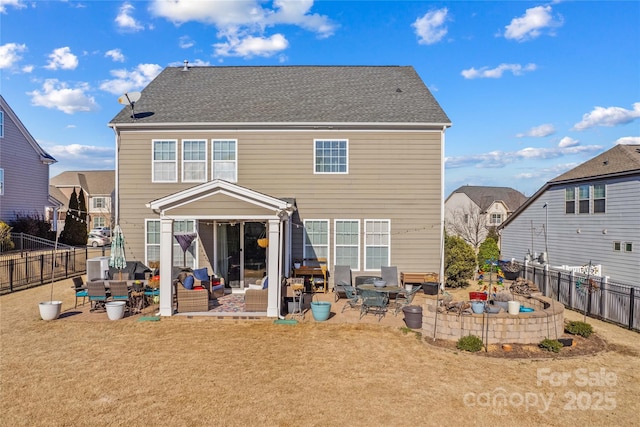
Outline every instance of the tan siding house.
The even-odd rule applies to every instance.
[[[330,274],[334,265],[350,265],[355,275],[379,275],[381,265],[396,265],[400,271],[441,271],[443,160],[444,132],[451,123],[412,67],[169,67],[144,89],[133,111],[127,106],[111,122],[117,145],[116,194],[118,210],[115,215],[125,235],[128,259],[160,263],[161,289],[160,314],[171,315],[171,266],[204,267],[220,275],[234,291],[241,291],[266,274],[272,284],[291,274],[293,259],[326,258]],[[173,234],[194,231],[198,237],[184,254],[173,238]],[[268,317],[279,315],[279,286],[269,287]],[[263,250],[255,244],[258,237],[269,237],[269,247]]]

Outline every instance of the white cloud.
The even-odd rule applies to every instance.
[[[555,21],[552,15],[552,6],[537,6],[526,10],[523,16],[513,19],[510,24],[505,27],[504,38],[511,39],[519,41],[523,41],[536,38],[542,34],[544,30],[553,36],[553,29],[562,25],[564,20],[560,17]]]
[[[640,117],[640,102],[638,102],[633,104],[633,110],[629,110],[619,107],[611,107],[605,108],[597,106],[589,113],[584,114],[582,120],[574,125],[572,130],[582,131],[596,126],[611,127],[629,123]]]
[[[49,145],[45,143],[44,145],[47,151],[58,160],[63,159],[69,160],[88,159],[92,157],[101,157],[113,155],[114,151],[112,148],[76,144],[62,145]]]
[[[428,12],[423,16],[415,21],[411,26],[415,28],[415,32],[418,37],[418,44],[433,44],[438,42],[446,35],[448,30],[446,26],[444,25],[447,19],[448,11],[447,7],[440,9]]]
[[[236,38],[230,37],[227,42],[214,44],[215,54],[219,56],[235,56],[247,58],[258,56],[269,57],[286,49],[289,44],[285,37],[280,34],[275,34],[268,38],[248,36],[241,38]]]
[[[27,6],[20,0],[0,0],[0,13],[6,14],[7,12],[7,6],[9,6],[13,7],[17,9],[25,8]]]
[[[0,46],[0,69],[8,69],[14,66],[18,62],[23,58],[20,53],[24,52],[28,49],[25,44],[8,43]]]
[[[209,66],[211,65],[209,61],[205,61],[200,59],[197,59],[193,61],[189,60],[188,65],[190,67],[205,66]],[[176,61],[168,64],[168,66],[174,67],[183,66],[184,66],[184,61]]]
[[[562,148],[571,147],[578,145],[579,145],[579,141],[570,137],[564,137],[558,142],[558,147]]]
[[[601,146],[594,145],[586,146],[574,145],[572,146],[561,146],[549,148],[537,148],[529,147],[516,151],[507,152],[503,151],[495,151],[473,155],[447,158],[445,164],[447,168],[455,168],[469,166],[474,166],[477,168],[502,168],[509,164],[519,161],[528,160],[539,160],[552,159],[575,154],[596,152],[602,150]]]
[[[71,70],[75,69],[78,65],[78,60],[77,56],[72,53],[70,47],[62,47],[54,50],[49,56],[50,59],[48,64],[44,67],[51,70],[64,69]]]
[[[257,0],[235,1],[204,1],[200,2],[184,0],[167,1],[153,0],[148,8],[154,16],[162,17],[178,25],[191,21],[199,22],[215,26],[218,30],[217,37],[223,41],[213,44],[215,54],[221,56],[272,56],[287,48],[289,44],[283,34],[265,35],[265,29],[279,25],[294,25],[316,33],[321,38],[330,37],[337,27],[327,16],[310,13],[313,0],[274,0],[271,8],[263,7],[264,2]],[[190,47],[190,40],[186,38],[186,43],[181,40],[181,44]]]
[[[630,136],[626,137],[622,137],[615,141],[615,144],[640,144],[640,136]]]
[[[123,62],[125,61],[125,57],[122,53],[120,49],[111,49],[105,53],[105,57],[111,57],[113,61],[118,62]]]
[[[552,124],[544,124],[537,126],[530,129],[526,132],[517,134],[516,137],[520,138],[523,137],[545,137],[554,134],[556,130]]]
[[[128,92],[134,89],[141,89],[147,85],[161,72],[162,68],[159,64],[139,64],[134,70],[130,71],[123,69],[113,70],[109,73],[116,79],[104,81],[100,86],[100,89],[116,95],[120,95],[123,93]]]
[[[34,69],[35,68],[34,65],[25,65],[27,66],[23,66],[21,70],[25,73],[31,73]]]
[[[181,36],[179,39],[179,47],[183,49],[187,49],[192,47],[196,44],[195,43],[189,36]]]
[[[547,180],[560,175],[578,166],[578,163],[565,163],[563,164],[559,164],[546,168],[537,168],[524,172],[515,175],[514,178],[519,179],[529,180],[533,179],[546,178]]]
[[[118,14],[115,19],[116,24],[123,30],[132,31],[136,32],[144,29],[144,26],[142,25],[131,15],[136,8],[130,3],[125,2],[120,8]]]
[[[72,88],[68,87],[66,83],[58,81],[57,79],[47,79],[42,86],[42,91],[37,90],[27,93],[31,98],[32,105],[55,109],[62,111],[68,114],[73,114],[77,112],[87,112],[96,110],[98,106],[93,97],[88,95],[89,85],[86,83],[81,83]]]
[[[483,67],[479,69],[472,68],[462,71],[461,75],[467,79],[484,78],[501,78],[505,71],[510,71],[512,74],[517,76],[522,75],[526,72],[533,71],[537,68],[536,64],[530,63],[524,66],[520,64],[504,64],[504,63],[495,68],[491,69],[487,67]]]

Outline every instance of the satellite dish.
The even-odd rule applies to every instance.
[[[141,97],[141,93],[139,92],[129,92],[122,95],[122,96],[118,98],[118,102],[123,105],[130,105],[131,107],[132,112],[131,116],[135,121],[135,115],[134,108],[135,102],[137,102]]]

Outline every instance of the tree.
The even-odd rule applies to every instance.
[[[12,250],[15,246],[12,240],[11,235],[11,227],[4,222],[0,220],[0,251],[8,251]]]
[[[475,205],[469,204],[462,208],[458,208],[452,213],[451,217],[445,220],[445,227],[447,232],[452,235],[458,236],[473,247],[476,252],[479,246],[486,237],[488,232],[487,219],[486,213]]]
[[[77,233],[78,235],[78,239],[83,242],[82,244],[86,243],[88,237],[87,232],[88,216],[88,212],[85,193],[81,187],[78,197],[78,209],[79,223],[82,227],[78,227]]]
[[[17,214],[15,220],[11,221],[11,231],[14,233],[23,233],[42,238],[52,240],[55,238],[55,234],[51,230],[51,224],[43,217],[36,214],[34,215],[27,215]]]
[[[465,287],[469,285],[468,280],[473,277],[476,265],[476,258],[474,249],[460,237],[456,236],[450,236],[445,233],[445,285],[451,287]]]
[[[478,255],[478,264],[481,268],[485,265],[490,261],[498,261],[500,253],[498,246],[496,242],[493,238],[488,237],[482,243],[479,248]]]
[[[81,221],[78,197],[74,188],[70,197],[69,206],[66,215],[64,228],[60,236],[60,241],[63,243],[74,246],[85,245],[87,241],[87,235],[85,222]]]

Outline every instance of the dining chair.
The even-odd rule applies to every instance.
[[[387,286],[399,286],[398,271],[397,266],[381,266],[381,278],[385,281]]]
[[[334,271],[333,275],[334,285],[333,289],[335,296],[336,303],[343,295],[347,297],[344,287],[346,285],[352,286],[352,274],[351,267],[346,265],[334,265]]]
[[[361,307],[360,318],[369,313],[371,313],[379,317],[378,322],[386,314],[388,307],[388,295],[386,292],[382,292],[371,290],[361,289],[360,294],[362,302]]]
[[[112,300],[117,301],[126,301],[126,309],[129,310],[131,306],[130,295],[128,287],[126,281],[110,281],[110,291]]]
[[[342,287],[345,293],[347,299],[344,305],[343,304],[342,313],[348,306],[352,309],[358,307],[361,303],[361,297],[353,286],[344,284]]]
[[[82,305],[84,305],[85,301],[88,296],[88,291],[82,278],[78,276],[73,278],[72,281],[74,286],[75,294],[75,303],[74,308],[77,308],[77,303],[79,298],[82,298]]]
[[[87,283],[88,298],[91,304],[90,312],[92,312],[99,308],[106,310],[105,304],[107,300],[107,294],[104,282],[102,281],[93,281]]]
[[[411,304],[413,300],[415,295],[418,291],[422,289],[422,285],[414,285],[412,289],[408,291],[406,289],[399,291],[396,297],[395,302],[395,310],[394,315],[397,316],[398,312],[403,308]]]

